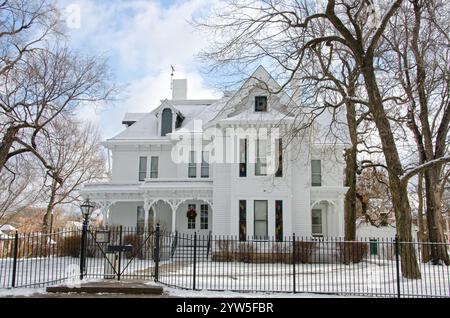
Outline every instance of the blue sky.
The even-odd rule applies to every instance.
[[[207,45],[206,40],[188,24],[187,20],[206,12],[218,1],[210,0],[129,0],[125,1],[115,0],[58,0],[57,2],[65,16],[69,45],[74,49],[83,53],[102,56],[108,58],[108,64],[114,76],[114,80],[123,87],[119,101],[113,103],[84,106],[78,113],[82,119],[96,122],[100,127],[104,138],[110,138],[122,130],[121,120],[125,112],[146,112],[158,106],[161,99],[170,98],[170,63],[176,67],[175,78],[188,78],[188,98],[213,98],[221,96],[221,92],[213,87],[212,80],[200,71],[202,64],[194,56]]]

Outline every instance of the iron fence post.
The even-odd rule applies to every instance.
[[[18,233],[17,231],[15,232],[14,241],[13,259],[13,263],[12,282],[12,287],[14,288],[16,285],[16,280],[17,266],[18,248]]]
[[[121,264],[122,252],[123,251],[119,250],[118,255],[118,264],[117,275],[118,281],[120,281],[121,275]],[[123,232],[123,227],[124,226],[120,225],[119,230],[119,245],[122,246],[123,244],[123,238],[122,240]]]
[[[295,263],[296,259],[296,248],[295,233],[293,233],[292,240],[292,255],[293,273],[293,293],[296,293],[296,267]]]
[[[396,233],[395,238],[395,248],[396,266],[397,285],[397,297],[399,298],[401,297],[400,286],[400,267],[399,254],[400,252],[399,247],[398,236]]]
[[[82,232],[81,242],[80,251],[80,280],[83,280],[85,271],[86,247],[88,224],[88,216],[86,215],[83,221]]]
[[[160,239],[160,225],[159,222],[156,226],[155,235],[154,257],[153,255],[155,266],[155,279],[154,277],[155,282],[158,282],[159,280],[159,264],[160,246],[159,247]]]
[[[194,236],[194,247],[193,268],[193,285],[192,289],[195,290],[196,288],[196,262],[197,254],[196,256],[197,248],[197,234],[195,231]]]

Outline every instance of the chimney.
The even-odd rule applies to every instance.
[[[172,100],[186,100],[187,98],[187,79],[173,79],[172,98]]]

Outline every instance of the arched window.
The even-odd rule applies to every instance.
[[[164,109],[162,113],[161,124],[161,136],[166,136],[167,133],[171,133],[172,131],[172,113],[171,109],[167,108],[165,109]]]

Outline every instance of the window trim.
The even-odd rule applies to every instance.
[[[254,111],[257,112],[267,112],[268,110],[268,100],[267,96],[262,95],[259,95],[255,96],[255,104]],[[257,103],[261,100],[264,101],[265,105],[266,106],[262,109],[259,109],[259,103]]]
[[[190,230],[195,230],[196,228],[196,217],[194,218],[187,218],[187,229]],[[192,206],[195,211],[196,209],[196,204],[188,204],[188,210],[190,210]]]
[[[138,175],[138,181],[145,181],[145,180],[147,177],[147,173],[148,157],[146,156],[139,156],[139,160]],[[145,164],[142,164],[142,159],[145,159]],[[143,175],[144,177],[141,176]]]
[[[209,162],[209,152],[207,151],[202,151],[202,160],[200,170],[200,174],[201,178],[209,178],[210,167]],[[208,158],[206,161],[205,158],[205,154]],[[205,168],[207,173],[204,174],[204,170]]]
[[[246,241],[247,237],[247,201],[245,200],[239,200],[239,240],[242,241]]]
[[[157,156],[151,156],[150,167],[150,178],[158,178],[159,162],[159,157]],[[155,159],[156,161],[156,170],[153,170],[153,165]]]
[[[200,229],[203,230],[208,230],[209,228],[209,205],[207,204],[201,204],[200,207]]]
[[[316,187],[316,186],[318,187],[322,186],[322,161],[319,159],[313,159],[315,160],[311,160],[311,186]],[[313,169],[313,162],[319,162],[319,166],[320,170],[319,172],[314,172]],[[319,183],[315,183],[314,180],[314,176],[319,176],[320,180],[320,182]]]
[[[197,178],[197,166],[195,158],[196,156],[196,151],[192,150],[191,150],[189,154],[188,173],[188,178]],[[193,174],[191,174],[191,171],[193,171]]]
[[[275,237],[276,241],[281,242],[283,241],[283,200],[275,200]],[[279,208],[279,209],[276,208],[280,207]]]
[[[242,138],[244,139],[239,139],[239,177],[247,177],[247,164],[248,158],[247,160],[248,154],[248,142],[247,138]]]
[[[253,222],[254,223],[253,226],[253,236],[255,240],[266,241],[269,239],[269,235],[268,234],[269,230],[268,225],[269,224],[268,219],[268,200],[254,200]],[[265,219],[257,219],[256,216],[256,208],[257,202],[265,202],[266,209],[265,210]],[[264,236],[257,236],[255,232],[257,222],[265,222],[266,226],[266,235]]]
[[[255,176],[267,176],[267,140],[265,139],[256,139],[256,155],[255,172]],[[264,141],[265,145],[265,154],[260,154],[260,141]],[[262,168],[263,167],[265,168],[265,172],[261,174]],[[260,166],[259,170],[258,166]]]
[[[323,225],[324,227],[323,216],[323,210],[320,208],[315,208],[311,209],[311,235],[314,237],[323,237],[324,235],[324,230]],[[320,225],[321,231],[319,234],[318,232],[316,233],[314,232],[314,228],[313,217],[314,211],[319,211],[320,215]]]
[[[173,111],[171,108],[167,107],[161,110],[161,122],[160,133],[161,137],[164,137],[173,132],[173,115],[174,117]],[[170,129],[166,132],[163,133],[164,121],[164,113],[168,114],[169,113],[165,111],[169,111],[170,113]]]
[[[283,177],[283,155],[282,138],[277,138],[279,139],[275,139],[275,157],[277,165],[277,169],[275,173],[275,177]]]

